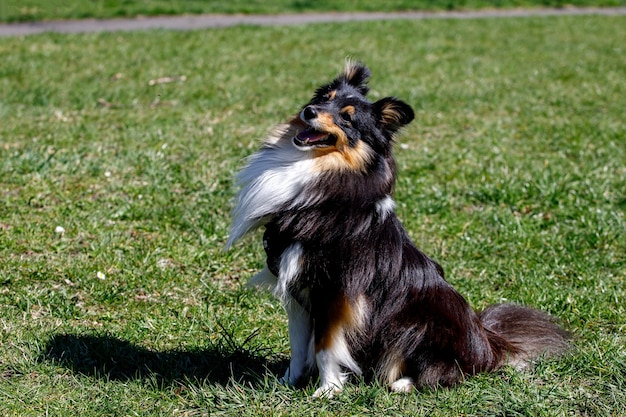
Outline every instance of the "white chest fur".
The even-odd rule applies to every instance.
[[[250,231],[264,224],[270,216],[280,210],[307,204],[307,198],[302,192],[306,185],[315,179],[318,174],[313,169],[314,161],[310,152],[296,149],[291,140],[286,138],[289,133],[287,127],[280,131],[281,135],[276,140],[268,140],[263,148],[249,158],[247,165],[238,176],[238,184],[241,190],[236,198],[236,205],[233,211],[233,219],[231,233],[226,246],[230,247],[234,242]]]

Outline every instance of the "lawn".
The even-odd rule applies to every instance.
[[[278,27],[248,27],[186,32],[161,31],[75,35],[52,34],[0,39],[0,416],[34,416],[359,415],[620,416],[626,408],[626,121],[626,17],[582,17],[401,21]],[[396,95],[413,105],[417,118],[398,139],[397,212],[417,244],[444,266],[449,280],[477,309],[508,299],[553,313],[573,333],[575,348],[563,358],[538,363],[534,370],[522,374],[509,369],[471,378],[455,388],[393,396],[383,387],[354,381],[334,400],[312,400],[313,385],[298,391],[278,385],[274,375],[282,371],[289,354],[285,316],[280,305],[267,294],[243,288],[247,278],[264,265],[259,233],[224,252],[234,187],[232,177],[269,128],[296,113],[317,86],[339,72],[347,55],[365,61],[373,71],[371,98]]]
[[[0,22],[29,21],[47,19],[70,19],[92,17],[102,18],[181,14],[222,13],[265,13],[326,12],[428,10],[461,10],[483,8],[546,7],[566,7],[570,6],[587,7],[626,6],[626,0],[359,0],[353,1],[311,0],[169,0],[3,0],[0,4]]]

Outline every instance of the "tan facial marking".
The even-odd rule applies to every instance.
[[[354,107],[350,105],[348,105],[341,109],[341,113],[347,113],[351,115],[349,116],[354,116],[355,112],[356,111]]]
[[[332,115],[325,113],[320,113],[316,120],[316,128],[327,133],[334,135],[337,139],[335,144],[327,147],[314,149],[314,155],[317,160],[316,169],[320,171],[327,171],[331,170],[340,171],[346,170],[359,171],[365,171],[367,164],[371,159],[371,149],[363,141],[358,141],[356,146],[350,146],[348,138],[343,130],[335,124]]]

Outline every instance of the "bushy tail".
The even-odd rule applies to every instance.
[[[515,368],[522,369],[527,367],[536,359],[540,357],[553,357],[566,351],[569,346],[570,334],[559,326],[553,317],[545,313],[529,308],[513,304],[500,304],[489,307],[479,315],[484,327],[492,331],[503,338],[513,347],[508,356],[507,363]]]

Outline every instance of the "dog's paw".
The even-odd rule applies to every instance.
[[[392,392],[403,393],[409,393],[413,390],[414,386],[414,379],[407,377],[403,377],[405,378],[401,378],[390,384],[389,388]]]
[[[342,388],[331,384],[332,385],[322,386],[316,390],[313,394],[313,398],[323,398],[330,399],[334,397],[334,396],[342,391]]]

